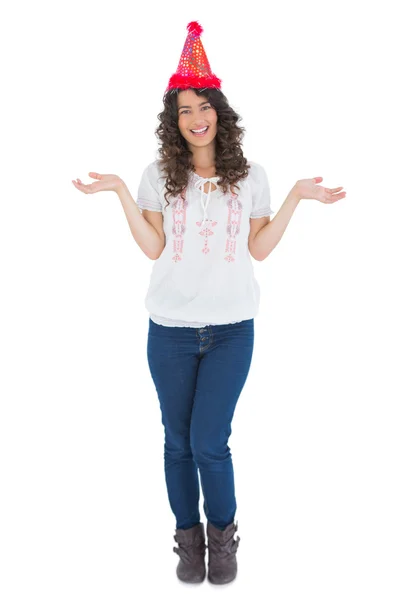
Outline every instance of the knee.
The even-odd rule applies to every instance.
[[[226,442],[200,434],[198,434],[191,437],[191,451],[195,462],[199,465],[206,465],[222,463],[230,460],[231,455],[229,446]]]
[[[185,460],[192,460],[193,458],[192,451],[189,439],[184,436],[174,436],[174,439],[165,437],[164,450],[164,456],[167,462],[170,463],[181,462]]]

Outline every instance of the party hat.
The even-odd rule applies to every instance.
[[[176,72],[170,78],[166,91],[176,88],[185,89],[190,87],[195,88],[221,88],[221,80],[212,73],[210,67],[204,48],[200,39],[200,36],[203,31],[202,26],[196,21],[192,21],[187,26],[188,33]]]

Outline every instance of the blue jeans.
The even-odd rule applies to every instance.
[[[216,527],[222,530],[234,521],[236,504],[232,458],[228,444],[235,407],[248,375],[254,346],[254,318],[232,324],[212,325],[201,328],[162,326],[149,319],[147,355],[151,374],[158,396],[165,435],[164,444],[164,468],[169,502],[176,519],[176,528],[189,529],[200,522],[199,503],[199,473],[204,501],[203,507],[206,518]]]

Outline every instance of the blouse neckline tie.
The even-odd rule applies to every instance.
[[[207,218],[207,210],[211,197],[212,191],[217,191],[212,189],[211,183],[215,183],[218,181],[219,177],[204,178],[195,173],[194,174],[195,176],[194,187],[201,192],[201,203],[203,207],[203,219],[201,225],[203,226]],[[209,189],[207,195],[204,189],[207,182],[210,182]],[[203,201],[203,197],[205,197],[205,201]]]

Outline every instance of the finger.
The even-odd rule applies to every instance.
[[[344,198],[346,195],[346,191],[338,192],[340,191],[335,191],[332,195],[335,199],[340,198]],[[343,189],[342,187],[341,189]]]
[[[324,198],[326,203],[333,203],[339,200],[344,198],[347,195],[345,194],[347,193],[343,192],[339,194],[326,194]]]
[[[102,175],[96,172],[90,172],[87,174],[91,177],[95,179],[99,179],[100,180],[102,179]]]
[[[325,192],[324,196],[324,200],[326,203],[330,203],[334,202],[336,198],[329,190],[330,189],[326,189]]]
[[[74,181],[72,181],[75,187],[79,190],[85,193],[87,193],[83,184],[79,183],[78,182],[73,180]]]
[[[343,187],[338,187],[340,188],[334,188],[332,189],[328,188],[324,188],[324,191],[326,195],[325,197],[329,199],[329,201],[335,200],[339,197],[341,198],[345,196],[347,192],[341,192],[343,193],[339,194],[339,190],[343,189]]]
[[[75,186],[76,187],[80,190],[85,193],[92,193],[95,191],[92,186],[95,184],[89,184],[87,185],[80,182],[73,182]]]

